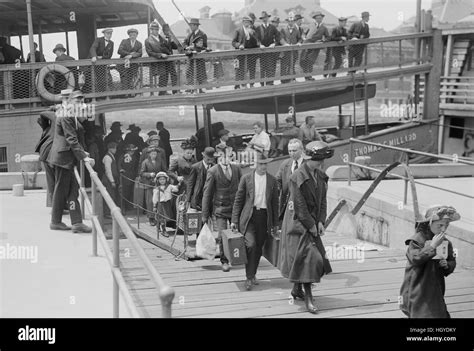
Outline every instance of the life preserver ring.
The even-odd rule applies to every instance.
[[[43,98],[49,101],[57,103],[61,102],[61,94],[54,94],[50,92],[45,88],[44,81],[47,74],[54,72],[61,74],[65,77],[68,85],[66,89],[70,89],[74,90],[75,86],[75,80],[73,72],[69,69],[64,66],[59,64],[54,63],[43,67],[39,72],[36,79],[36,86],[38,94]]]

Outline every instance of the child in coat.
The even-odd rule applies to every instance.
[[[452,206],[432,206],[427,211],[424,219],[419,220],[416,224],[416,233],[404,243],[408,245],[407,254],[408,261],[406,266],[404,278],[400,293],[400,309],[410,318],[450,318],[444,298],[445,290],[445,277],[454,272],[456,261],[452,244],[445,236],[449,222],[461,219],[459,214]]]
[[[157,219],[159,227],[159,231],[163,236],[167,237],[169,236],[166,231],[166,226],[167,222],[172,222],[175,217],[172,210],[173,193],[177,193],[179,190],[178,186],[169,184],[169,176],[164,172],[160,172],[156,175],[155,182],[156,186],[153,190],[153,203],[154,211],[157,215]]]

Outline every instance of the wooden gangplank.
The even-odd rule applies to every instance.
[[[143,247],[164,280],[174,288],[176,293],[173,305],[173,317],[184,318],[309,318],[350,317],[377,318],[404,318],[398,307],[398,297],[406,262],[404,251],[397,249],[385,249],[381,251],[364,251],[364,261],[359,263],[353,260],[331,260],[333,273],[323,278],[320,284],[315,284],[312,291],[320,312],[316,315],[307,314],[303,301],[294,301],[288,297],[292,286],[266,259],[262,258],[257,276],[260,284],[250,291],[244,289],[245,271],[243,266],[232,267],[230,272],[222,272],[219,261],[199,260],[192,261],[176,260],[174,255],[143,241]],[[140,311],[147,317],[159,317],[161,309],[160,301],[157,292],[138,259],[125,241],[121,241],[122,269],[129,288]],[[452,317],[469,318],[474,317],[474,271],[458,268],[446,281],[447,288],[446,300]],[[328,233],[323,239],[325,246],[331,246],[335,242],[342,244],[350,239],[342,238],[334,233]]]

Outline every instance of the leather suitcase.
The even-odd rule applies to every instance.
[[[224,253],[230,264],[233,266],[247,264],[247,258],[244,237],[241,233],[232,231],[231,229],[227,229],[220,232],[223,244]]]

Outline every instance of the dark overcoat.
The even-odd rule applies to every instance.
[[[319,223],[325,223],[327,207],[326,197],[328,177],[325,173],[317,169],[312,173],[306,163],[295,171],[290,178],[290,195],[282,225],[280,254],[278,267],[284,277],[295,283],[318,283],[322,276],[332,272],[331,265],[326,257],[326,253],[320,236],[311,234],[310,229]]]

